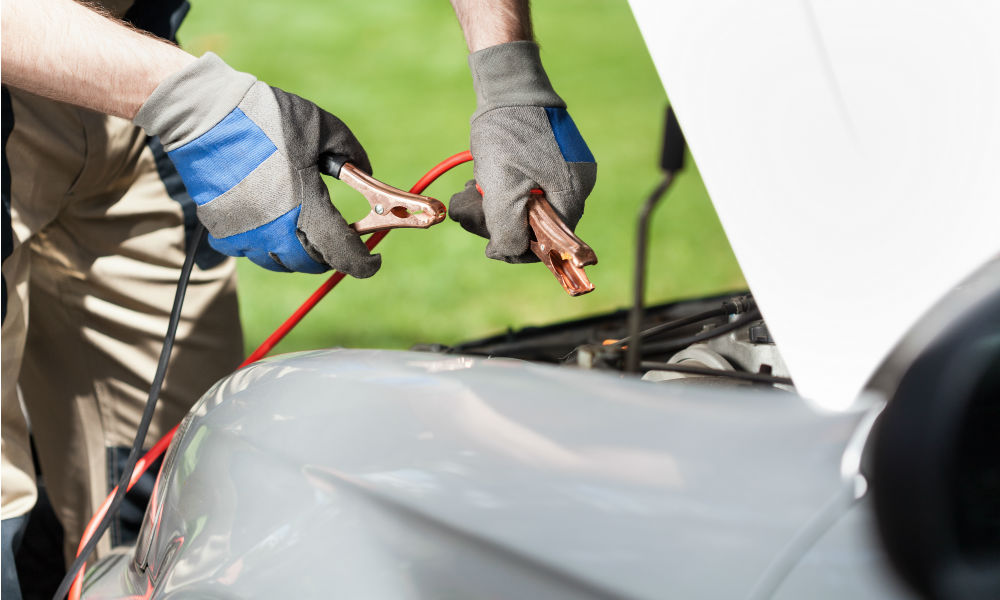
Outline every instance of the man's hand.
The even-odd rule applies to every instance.
[[[373,275],[381,265],[380,256],[372,255],[332,205],[315,163],[324,150],[348,156],[355,165],[370,172],[368,157],[349,129],[338,119],[306,100],[256,81],[252,76],[234,71],[213,54],[197,60],[172,44],[145,34],[69,0],[3,0],[2,82],[29,92],[121,117],[132,118],[151,135],[158,135],[181,174],[209,232],[212,245],[228,255],[246,256],[264,268],[319,273],[332,267],[360,278]]]
[[[477,101],[471,127],[471,149],[475,162],[475,181],[470,181],[462,191],[452,197],[448,213],[467,230],[490,239],[486,252],[489,257],[510,262],[532,262],[538,260],[529,248],[530,234],[527,217],[527,202],[531,188],[541,188],[561,219],[573,229],[583,214],[584,202],[596,181],[596,162],[566,110],[566,104],[554,91],[541,64],[538,48],[533,39],[528,0],[451,0],[471,53],[469,59]],[[485,197],[476,190],[477,181]]]
[[[452,197],[448,213],[467,230],[490,239],[485,253],[491,258],[513,263],[537,261],[529,249],[530,235],[527,216],[527,202],[532,188],[541,188],[555,211],[567,226],[574,229],[583,213],[585,200],[595,185],[597,165],[593,156],[566,110],[566,105],[554,91],[541,64],[537,45],[530,41],[515,41],[486,48],[470,55],[469,61],[477,98],[477,108],[471,123],[471,150],[475,161],[474,172],[476,180],[467,184],[465,189]],[[475,187],[476,181],[483,190],[482,197]]]
[[[363,148],[344,122],[305,99],[257,81],[253,76],[233,70],[214,54],[209,53],[165,79],[142,106],[134,121],[152,135],[158,135],[198,207],[198,216],[210,233],[209,242],[219,251],[232,256],[243,256],[269,270],[319,273],[333,268],[359,278],[372,276],[381,266],[381,257],[370,252],[332,204],[317,167],[319,154],[326,152],[347,156],[352,163],[370,174],[371,166]]]

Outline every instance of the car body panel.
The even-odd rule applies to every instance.
[[[912,591],[905,587],[896,575],[883,568],[888,562],[883,548],[876,540],[876,529],[870,500],[866,498],[854,506],[831,526],[814,545],[797,557],[796,565],[776,589],[773,600],[795,600],[806,598],[813,600],[874,600],[888,598],[916,598]]]
[[[374,350],[325,350],[282,356],[256,363],[221,381],[203,397],[171,452],[134,557],[88,583],[85,598],[110,598],[136,594],[222,597],[329,596],[416,598],[542,597],[711,598],[746,596],[796,534],[852,485],[841,473],[844,452],[865,412],[819,413],[793,394],[771,389],[702,389],[645,382],[612,373],[598,373],[511,360]],[[852,542],[871,545],[864,531],[851,531]]]

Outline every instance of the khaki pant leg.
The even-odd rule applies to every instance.
[[[73,555],[89,518],[109,492],[108,449],[131,446],[155,370],[186,249],[184,207],[167,192],[144,134],[126,121],[79,110],[88,142],[86,162],[71,196],[57,219],[31,239],[31,309],[20,383],[52,503],[64,528],[67,558]],[[234,260],[226,259],[208,268],[194,269],[170,363],[145,448],[176,424],[209,386],[238,366],[243,352],[236,297]],[[104,540],[98,552],[110,547]]]
[[[3,232],[5,252],[2,269],[6,300],[2,329],[2,460],[0,477],[2,492],[2,518],[7,519],[25,514],[34,506],[36,491],[27,424],[18,397],[18,383],[21,370],[29,315],[30,240],[59,214],[82,167],[85,144],[81,125],[75,109],[47,101],[3,86],[2,90],[3,162],[3,194],[5,215]]]
[[[8,295],[7,304],[2,326],[2,430],[2,471],[0,477],[2,488],[2,518],[7,519],[24,515],[33,507],[37,495],[29,439],[28,427],[18,399],[17,385],[27,326],[27,295],[30,253],[24,248],[19,248],[3,262],[4,283]]]

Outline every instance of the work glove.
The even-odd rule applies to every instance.
[[[469,58],[477,100],[477,109],[471,120],[471,149],[474,159],[474,181],[467,182],[465,189],[452,197],[448,213],[467,230],[490,240],[485,251],[488,257],[513,263],[538,261],[529,248],[531,235],[527,215],[527,202],[532,188],[541,188],[555,211],[567,226],[574,230],[583,213],[585,200],[595,185],[597,165],[593,156],[566,110],[566,105],[553,89],[541,63],[537,44],[529,41],[516,41],[487,48],[471,54]],[[482,195],[476,190],[476,183],[482,188]]]
[[[198,216],[209,232],[209,243],[217,250],[230,256],[244,256],[268,270],[319,273],[333,268],[359,278],[372,276],[381,266],[381,256],[372,255],[332,203],[317,166],[321,152],[344,155],[356,166],[370,174],[371,166],[365,151],[345,123],[307,100],[257,81],[252,75],[236,71],[210,52],[164,80],[141,107],[134,121],[149,134],[158,136],[197,205]]]

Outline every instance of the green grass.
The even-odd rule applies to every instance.
[[[601,263],[588,269],[597,291],[577,299],[569,298],[543,265],[507,265],[484,257],[485,240],[469,235],[450,219],[432,229],[393,231],[379,247],[384,262],[381,271],[369,280],[346,279],[278,348],[283,351],[331,346],[405,348],[417,342],[455,342],[513,327],[545,323],[607,311],[629,304],[636,215],[641,202],[658,181],[657,160],[665,94],[625,0],[539,0],[534,3],[535,29],[547,71],[599,162],[598,182],[577,233],[596,250]],[[367,148],[379,179],[405,189],[440,159],[467,148],[469,118],[475,105],[461,32],[447,0],[238,2],[234,0],[197,0],[179,35],[185,47],[197,55],[212,50],[239,69],[251,72],[263,81],[313,100],[348,123]],[[713,293],[746,285],[692,160],[654,216],[648,299],[654,302]],[[272,273],[240,260],[240,302],[248,349],[253,348],[323,281],[324,276]],[[334,201],[349,220],[360,218],[369,208],[363,198],[339,182],[330,183]],[[432,185],[426,193],[446,201],[472,174],[471,166],[464,165]]]

